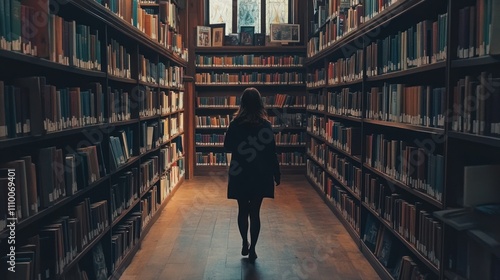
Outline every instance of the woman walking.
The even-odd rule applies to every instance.
[[[276,146],[273,132],[259,92],[256,88],[248,88],[243,91],[240,107],[234,119],[230,124],[225,136],[224,145],[225,149],[232,154],[232,157],[228,174],[228,188],[227,197],[238,201],[238,226],[243,241],[241,254],[253,261],[257,258],[255,249],[260,231],[260,210],[263,198],[274,198],[274,184],[279,185],[281,175],[276,153]],[[250,227],[250,244],[248,240],[248,231]]]

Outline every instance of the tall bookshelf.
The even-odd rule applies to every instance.
[[[160,1],[175,10],[176,17],[170,22],[151,21],[136,0],[125,5],[114,1],[76,1],[61,3],[6,0],[13,7],[1,21],[5,28],[5,18],[12,18],[10,30],[1,34],[0,60],[3,65],[16,65],[10,69],[3,67],[0,71],[0,182],[1,186],[0,247],[3,257],[12,251],[12,230],[6,226],[7,218],[16,218],[15,229],[16,279],[80,279],[84,273],[90,279],[118,279],[140,246],[142,240],[184,178],[184,167],[187,156],[184,152],[184,100],[186,88],[183,79],[187,61],[187,51],[183,46],[182,32],[188,29],[180,19],[186,19],[187,10],[179,9],[176,1]],[[7,212],[8,190],[14,184],[16,188],[14,213]],[[24,32],[35,25],[37,29],[33,36]],[[8,265],[3,258],[2,274],[6,276]],[[30,13],[46,20],[36,22]]]
[[[228,126],[239,106],[239,99],[243,90],[248,87],[255,87],[260,91],[275,133],[278,157],[283,172],[303,173],[305,164],[305,88],[304,47],[288,46],[283,47],[255,46],[223,46],[225,47],[195,48],[195,87],[196,109],[195,152],[193,157],[195,165],[195,175],[207,175],[219,172],[227,172],[229,158],[223,147],[224,134]]]
[[[498,167],[498,87],[498,42],[492,34],[498,29],[498,21],[494,15],[500,9],[496,1],[451,1],[399,0],[395,1],[319,0],[309,2],[309,37],[306,61],[308,104],[307,178],[344,225],[361,250],[383,279],[411,279],[416,275],[424,275],[429,279],[493,279],[498,276],[500,233],[497,214],[465,203],[471,199],[471,189],[475,188],[481,198],[474,203],[499,203],[498,179],[493,170]],[[470,178],[483,179],[486,183],[475,183]],[[455,219],[447,215],[448,211],[454,213]]]

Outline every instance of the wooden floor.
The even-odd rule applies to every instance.
[[[187,181],[179,188],[145,238],[140,249],[120,279],[124,280],[139,279],[143,280],[156,279],[174,280],[179,279],[194,280],[203,279],[224,280],[243,279],[247,280],[306,279],[337,279],[341,280],[358,279],[370,280],[379,278],[374,270],[366,260],[342,225],[303,176],[284,176],[281,186],[276,187],[276,199],[265,199],[261,211],[261,232],[256,250],[258,257],[254,264],[248,262],[246,257],[240,255],[242,241],[237,226],[237,201],[226,199],[226,177],[197,177]]]

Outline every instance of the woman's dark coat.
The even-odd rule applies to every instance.
[[[270,123],[264,120],[258,123],[252,123],[244,122],[239,119],[235,119],[230,124],[225,136],[224,147],[227,151],[232,153],[232,157],[228,174],[229,178],[227,196],[231,199],[248,199],[254,197],[263,197],[274,198],[274,178],[280,176],[280,171],[276,153],[276,146],[273,132]]]

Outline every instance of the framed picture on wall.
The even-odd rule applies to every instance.
[[[225,35],[225,40],[224,45],[229,46],[238,46],[240,42],[240,37],[238,33],[231,33],[226,36]]]
[[[197,34],[196,41],[197,42],[196,45],[198,47],[210,47],[211,45],[211,28],[208,26],[197,26],[197,31],[196,36]]]
[[[264,33],[257,33],[255,34],[254,35],[254,40],[255,46],[264,46],[265,44],[265,37],[266,37]]]
[[[241,26],[240,29],[240,45],[249,46],[253,46],[254,44],[254,26]]]
[[[212,33],[212,46],[215,47],[219,46],[223,46],[224,39],[225,35],[225,23],[221,23],[223,24],[214,24],[210,25],[210,26]]]
[[[273,42],[289,43],[290,42],[300,42],[300,25],[298,24],[270,24],[270,41]]]

